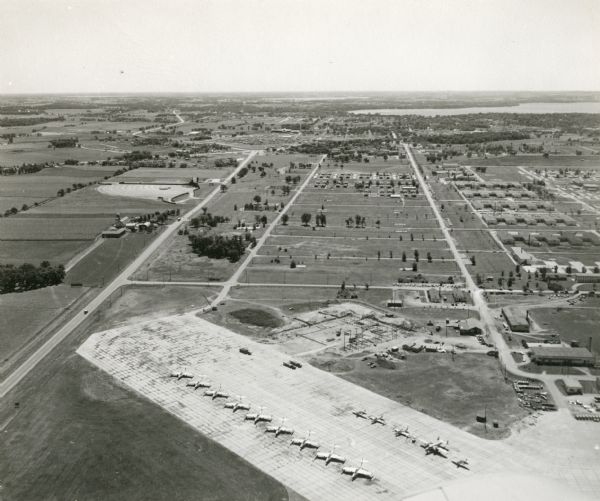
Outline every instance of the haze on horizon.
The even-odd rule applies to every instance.
[[[262,92],[360,91],[501,91],[520,90],[549,91],[600,91],[600,29],[600,2],[593,0],[393,0],[160,0],[18,0],[0,0],[0,27],[3,42],[0,57],[0,93]]]

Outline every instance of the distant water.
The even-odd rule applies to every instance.
[[[442,116],[484,113],[514,113],[525,114],[529,113],[536,114],[561,113],[600,113],[600,102],[547,103],[541,102],[534,103],[523,103],[513,106],[454,108],[437,108],[415,109],[400,108],[394,109],[368,109],[351,111],[351,113],[360,114],[403,115]]]

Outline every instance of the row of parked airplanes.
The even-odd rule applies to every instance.
[[[247,411],[244,418],[245,421],[252,421],[256,425],[261,422],[270,423],[273,421],[273,416],[263,413],[264,407],[261,407],[259,412],[249,412],[251,407],[250,404],[244,403],[240,395],[237,401],[229,401],[224,404],[224,408],[232,409],[233,413],[239,410]],[[342,466],[342,474],[349,475],[353,481],[360,477],[369,480],[374,480],[374,474],[363,467],[364,458],[357,467]],[[324,461],[326,466],[331,463],[346,464],[346,458],[335,453],[336,445],[334,444],[329,452],[317,452],[313,460],[320,460]],[[309,430],[306,437],[302,438],[293,438],[289,445],[299,447],[300,451],[307,449],[312,449],[316,450],[320,449],[320,444],[310,439],[311,432]],[[276,437],[283,435],[293,436],[294,430],[284,426],[285,418],[283,418],[278,426],[274,426],[270,425],[265,428],[265,433],[272,433]],[[213,400],[221,398],[224,399],[229,399],[231,395],[218,389],[206,389],[203,394]],[[199,388],[211,388],[211,382],[203,378],[198,380],[189,382],[185,385],[195,390]],[[194,375],[181,371],[179,372],[173,372],[169,375],[179,380],[184,379],[192,379]]]
[[[435,442],[426,441],[418,438],[409,432],[407,425],[405,428],[394,427],[393,432],[396,437],[403,437],[409,440],[413,443],[419,442],[421,446],[425,451],[426,455],[433,454],[444,458],[448,458],[450,451],[448,441],[442,441],[438,438]],[[372,424],[386,425],[386,421],[383,415],[378,416],[370,415],[364,410],[353,411],[353,413],[356,417],[362,419],[370,420]],[[452,459],[451,462],[459,468],[469,469],[469,464],[467,459]]]

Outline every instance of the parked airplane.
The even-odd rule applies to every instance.
[[[404,437],[408,439],[412,439],[414,437],[409,433],[408,429],[408,425],[407,427],[403,429],[399,428],[394,428],[394,433],[396,437]]]
[[[438,437],[438,441],[434,442],[426,442],[421,445],[425,450],[426,455],[432,454],[447,458],[449,451],[448,442],[441,441]]]
[[[209,388],[211,385],[211,383],[204,379],[198,379],[200,380],[190,382],[186,384],[186,386],[191,387],[193,387],[195,391],[199,388]],[[207,376],[202,375],[198,376],[201,378],[205,378]]]
[[[255,425],[261,422],[271,422],[272,420],[272,416],[270,415],[265,414],[262,412],[264,408],[262,406],[259,413],[254,417],[254,423]]]
[[[170,377],[178,378],[176,379],[179,380],[183,378],[191,378],[194,376],[191,374],[183,371],[179,371],[177,372],[172,372],[170,375]]]
[[[341,456],[334,453],[334,451],[337,446],[334,444],[330,452],[326,453],[327,452],[318,452],[313,460],[324,460],[326,466],[331,462],[341,463],[342,464],[346,462],[346,458]]]
[[[207,396],[211,397],[212,401],[218,398],[229,398],[229,394],[222,391],[221,391],[219,387],[219,390],[208,390],[204,392],[204,395]]]
[[[383,414],[380,416],[371,416],[367,417],[371,420],[371,424],[380,424],[385,426],[386,424]]]
[[[357,478],[364,478],[372,481],[375,475],[371,472],[363,468],[364,458],[361,462],[359,467],[342,467],[342,474],[351,475],[352,482]]]
[[[275,437],[279,437],[278,436],[283,434],[292,435],[294,434],[294,430],[290,428],[285,428],[283,425],[286,419],[284,418],[283,418],[280,425],[276,427],[277,426],[269,426],[265,429],[265,433],[274,433]]]
[[[305,438],[301,439],[292,439],[290,445],[294,445],[299,446],[299,447],[301,451],[305,448],[319,449],[320,445],[317,443],[310,440],[310,436],[311,432],[309,430]]]
[[[367,413],[365,410],[362,410],[358,411],[353,411],[352,413],[358,418],[367,419],[368,417]]]
[[[461,460],[452,460],[452,463],[456,465],[458,469],[459,468],[463,468],[467,470],[469,470],[470,469],[468,465],[469,464],[467,459],[463,459]]]
[[[229,402],[225,403],[224,407],[232,410],[234,414],[237,410],[244,410],[249,411],[250,409],[250,404],[246,404],[242,402],[243,397],[242,396],[238,396],[238,401],[234,402]]]

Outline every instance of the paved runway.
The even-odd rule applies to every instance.
[[[267,345],[262,345],[189,313],[131,326],[124,326],[92,335],[78,350],[79,354],[167,410],[309,499],[397,499],[428,490],[457,478],[463,478],[479,473],[511,472],[544,474],[543,464],[520,452],[519,444],[484,440],[306,364],[295,372],[281,365],[289,358]],[[354,481],[341,474],[341,466],[313,460],[315,451],[290,446],[290,437],[264,434],[265,424],[255,425],[243,419],[245,411],[235,413],[223,407],[224,400],[205,397],[202,389],[194,390],[185,386],[187,380],[178,381],[168,376],[170,372],[184,369],[196,376],[204,375],[234,399],[239,395],[257,411],[264,405],[264,413],[273,415],[273,425],[286,417],[285,426],[295,430],[294,438],[302,438],[311,430],[311,439],[321,444],[320,451],[328,451],[336,444],[335,453],[347,458],[346,466],[358,466],[362,458],[366,459],[365,467],[376,475],[373,481],[358,479]],[[403,438],[395,438],[392,429],[394,424],[409,427],[412,433],[426,440],[449,440],[451,459],[469,458],[471,470],[458,469],[447,459],[425,454],[422,448]],[[363,409],[374,415],[384,414],[388,424],[383,426],[355,417],[351,411]],[[240,354],[239,347],[248,347],[252,352],[251,356]]]

